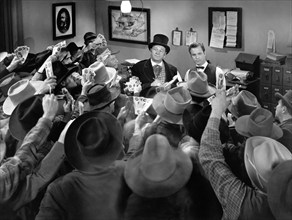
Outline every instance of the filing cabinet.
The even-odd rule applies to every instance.
[[[287,65],[281,65],[266,63],[262,62],[260,65],[260,101],[263,108],[269,109],[274,115],[275,111],[275,107],[277,106],[277,101],[275,98],[275,93],[278,92],[284,95],[289,89],[292,89],[292,67]]]

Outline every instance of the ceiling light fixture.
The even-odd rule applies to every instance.
[[[123,13],[130,13],[132,9],[132,7],[130,1],[131,0],[124,0],[121,2],[121,6],[120,6],[122,14]]]

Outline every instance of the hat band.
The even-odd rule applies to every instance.
[[[111,98],[111,94],[109,90],[108,90],[106,86],[105,85],[102,89],[94,93],[88,94],[88,101],[91,106],[94,106],[106,101],[110,100]]]

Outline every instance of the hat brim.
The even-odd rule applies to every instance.
[[[246,137],[259,136],[263,136],[259,134],[252,134],[248,131],[248,127],[249,115],[245,115],[238,118],[235,123],[235,129],[237,132],[239,134]],[[273,124],[272,132],[270,138],[277,140],[283,136],[283,132],[281,128],[275,124]]]
[[[165,47],[166,51],[166,53],[167,55],[170,51],[170,47],[168,45],[154,42],[153,42],[149,44],[148,47],[150,51],[152,47],[156,45],[159,45]]]
[[[286,106],[291,109],[292,109],[292,105],[288,102],[284,96],[277,92],[276,91],[275,96],[276,100],[280,100],[280,99],[284,102],[285,106]]]
[[[122,150],[122,129],[119,123],[114,116],[108,113],[96,111],[91,111],[93,112],[88,112],[82,115],[75,119],[69,127],[65,136],[64,145],[66,155],[69,161],[73,167],[79,170],[84,171],[90,171],[95,170],[96,167],[104,166],[108,165],[112,163],[117,159],[120,154]],[[110,134],[110,142],[103,152],[102,152],[97,156],[93,159],[90,159],[83,154],[80,149],[78,145],[77,134],[78,136],[78,131],[81,125],[88,119],[95,117],[101,120],[112,120],[112,123],[107,123],[106,125]]]
[[[137,194],[143,197],[150,198],[158,198],[170,196],[180,190],[188,181],[191,175],[193,166],[189,156],[188,156],[178,148],[174,153],[175,158],[176,162],[176,169],[172,175],[168,178],[164,180],[160,181],[152,181],[145,177],[140,170],[141,166],[142,150],[138,153],[129,158],[126,165],[124,176],[126,182],[132,191]]]
[[[111,98],[109,100],[102,102],[97,105],[92,106],[88,103],[90,102],[85,102],[84,105],[84,110],[87,111],[98,110],[103,108],[111,103],[117,99],[117,98],[120,94],[120,89],[115,87],[111,87],[110,89],[109,87],[109,90],[111,94]]]
[[[267,194],[269,205],[273,214],[276,218],[277,219],[292,219],[291,202],[292,200],[290,199],[290,204],[286,204],[288,198],[292,198],[291,197],[291,193],[292,167],[292,160],[290,160],[282,163],[277,166],[273,171],[269,180],[268,185],[268,194]],[[290,191],[290,194],[286,193]]]
[[[183,124],[182,119],[183,114],[174,114],[170,112],[165,108],[164,103],[166,95],[166,93],[164,92],[158,92],[153,98],[153,100],[152,105],[157,114],[164,120],[170,123],[175,124]]]
[[[11,115],[13,111],[19,103],[14,104],[11,100],[9,96],[8,96],[4,102],[3,105],[3,112],[7,115]],[[37,94],[44,88],[45,84],[45,82],[43,81],[30,81],[31,85],[35,88],[36,92],[30,96],[30,97]],[[28,96],[27,98],[29,98]]]
[[[204,98],[207,98],[215,94],[216,92],[216,88],[212,87],[213,86],[208,85],[208,92],[204,94],[199,94],[192,91],[188,88],[188,90],[192,96]]]
[[[109,76],[109,78],[106,82],[105,80],[105,84],[109,84],[114,80],[116,79],[117,75],[117,70],[115,68],[109,67],[105,67]]]

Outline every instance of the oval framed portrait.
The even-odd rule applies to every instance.
[[[53,8],[52,6],[53,12],[53,40],[71,38],[75,36],[75,3],[56,3],[58,4],[53,4]]]

